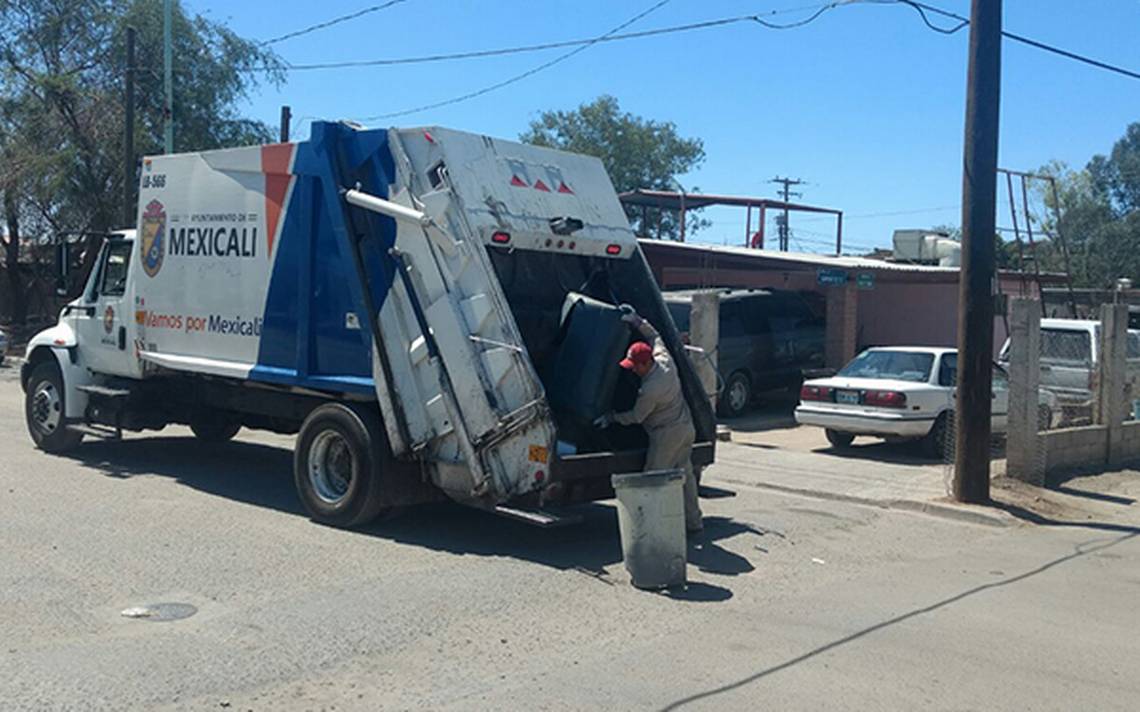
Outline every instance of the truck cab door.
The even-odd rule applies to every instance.
[[[133,310],[128,300],[128,292],[133,240],[112,237],[105,245],[100,255],[95,276],[85,291],[77,311],[76,329],[81,357],[87,368],[104,375],[137,376],[138,363],[133,343]]]

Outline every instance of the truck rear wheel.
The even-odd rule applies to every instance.
[[[295,485],[304,508],[315,521],[339,527],[349,527],[363,524],[377,517],[382,509],[381,485],[386,446],[378,416],[363,409],[336,403],[319,406],[305,420],[298,435],[294,456]]]
[[[27,426],[32,440],[39,449],[51,453],[59,453],[75,448],[82,440],[83,434],[67,429],[65,394],[62,376],[56,363],[49,361],[35,367],[28,380],[25,401],[25,413]]]

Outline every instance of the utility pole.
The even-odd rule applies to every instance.
[[[173,96],[172,67],[172,8],[173,0],[164,0],[164,90],[165,94],[163,115],[164,119],[164,153],[169,154],[174,152]]]
[[[281,106],[280,121],[280,143],[288,143],[290,139],[290,134],[291,108],[287,105]]]
[[[782,217],[783,219],[777,222],[779,241],[779,249],[786,252],[789,248],[790,235],[789,224],[789,210],[786,205],[791,197],[802,197],[802,193],[789,191],[791,186],[803,184],[802,180],[777,176],[768,182],[782,184],[782,190],[777,192],[781,195],[782,199],[785,204]]]
[[[972,0],[971,10],[963,182],[962,251],[958,320],[958,376],[956,418],[956,453],[951,495],[960,502],[984,503],[989,501],[993,339],[994,316],[995,234],[1002,25],[1002,0]]]
[[[132,27],[126,27],[126,44],[125,105],[123,184],[123,227],[131,227],[135,221],[135,202],[134,198],[136,163],[135,158],[134,137],[135,87],[136,76],[135,53],[136,30]]]

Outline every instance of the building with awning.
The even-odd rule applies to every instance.
[[[774,288],[821,295],[826,305],[828,366],[839,367],[865,347],[884,345],[954,346],[957,339],[959,267],[918,264],[850,256],[835,256],[645,239],[639,243],[662,290],[702,288]],[[1004,270],[999,272],[997,283],[999,306],[994,326],[995,351],[1001,346],[1008,334],[1006,298],[1014,296],[1040,297],[1039,284],[1046,287],[1066,285],[1064,274],[1043,273],[1039,275]]]

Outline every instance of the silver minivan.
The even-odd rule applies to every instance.
[[[1040,388],[1055,394],[1061,412],[1058,424],[1063,426],[1091,420],[1096,389],[1097,368],[1100,358],[1100,321],[1065,319],[1041,319]],[[1140,375],[1140,330],[1129,329],[1126,356],[1130,375]],[[1010,344],[1008,338],[1000,351],[999,362],[1008,367]]]

